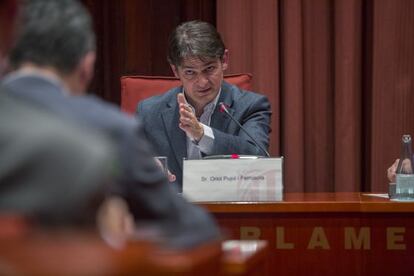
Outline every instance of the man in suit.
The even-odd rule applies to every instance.
[[[95,214],[99,204],[104,197],[105,185],[109,178],[108,169],[111,158],[110,144],[101,137],[88,132],[82,131],[67,121],[55,118],[46,113],[7,95],[5,90],[0,91],[0,212],[26,216],[35,224],[48,225],[76,224],[80,222],[94,223]],[[0,0],[0,78],[6,63],[6,55],[12,42],[15,20],[18,13],[18,5],[16,0]]]
[[[207,240],[217,238],[219,234],[215,224],[210,216],[200,208],[190,204],[173,192],[164,174],[155,161],[149,145],[143,135],[142,125],[135,119],[120,112],[118,108],[94,97],[83,95],[92,76],[95,57],[95,38],[90,17],[84,7],[78,1],[64,0],[55,1],[51,0],[33,0],[28,2],[23,13],[23,22],[10,57],[11,63],[17,70],[6,77],[2,84],[14,96],[24,100],[55,115],[69,120],[87,129],[94,129],[115,143],[117,152],[117,165],[114,169],[118,174],[116,185],[111,186],[111,194],[120,196],[126,201],[136,223],[142,227],[147,226],[156,231],[171,244],[182,246],[191,246]]]
[[[170,36],[168,60],[175,76],[180,79],[182,86],[169,90],[165,94],[147,99],[139,103],[137,109],[138,116],[144,123],[145,133],[154,146],[158,154],[167,156],[169,169],[177,176],[177,185],[181,190],[183,158],[198,159],[204,156],[223,154],[237,154],[266,155],[269,143],[270,123],[270,105],[268,100],[265,96],[243,90],[235,86],[223,81],[223,73],[227,68],[229,55],[219,34],[213,26],[208,23],[199,21],[191,21],[179,25]],[[224,104],[232,115],[245,129],[253,138],[248,135],[222,111],[220,103]]]

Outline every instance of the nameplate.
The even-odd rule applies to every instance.
[[[282,170],[283,158],[260,158],[258,159],[236,159],[184,160],[183,165],[183,194],[189,200],[195,202],[222,201],[238,201],[249,202],[272,201],[282,201],[283,181]]]

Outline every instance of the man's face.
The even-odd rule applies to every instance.
[[[196,57],[189,57],[185,58],[180,66],[171,65],[173,71],[176,77],[180,79],[184,88],[187,100],[196,107],[203,107],[210,102],[214,100],[218,93],[223,79],[223,72],[227,69],[228,63],[228,55],[227,49],[222,59],[218,58],[201,60]]]

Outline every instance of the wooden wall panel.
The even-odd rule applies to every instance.
[[[169,34],[179,23],[190,20],[199,19],[215,24],[215,1],[205,0],[147,0],[143,1],[127,0],[114,1],[82,0],[92,15],[97,35],[97,53],[96,74],[89,91],[115,103],[120,103],[120,85],[119,78],[123,75],[173,75],[166,60],[167,44]]]
[[[272,131],[270,139],[270,152],[272,156],[276,156],[280,155],[280,122],[279,73],[278,14],[278,0],[263,0],[259,1],[249,0],[227,0],[223,1],[217,1],[217,26],[218,30],[221,34],[230,54],[230,62],[227,73],[253,73],[253,91],[266,95],[269,99],[272,109]]]
[[[371,48],[372,61],[371,65],[372,75],[371,83],[372,89],[371,138],[369,142],[371,165],[370,163],[371,185],[372,191],[384,191],[388,184],[385,177],[386,169],[395,159],[399,157],[401,136],[406,133],[414,136],[414,1],[408,0],[375,0],[373,4],[372,49]]]
[[[279,115],[272,124],[277,133],[272,133],[272,154],[285,155],[285,190],[290,192],[297,191],[364,191],[387,192],[386,168],[399,156],[401,134],[408,133],[414,135],[414,35],[414,0],[355,0],[351,1],[303,0],[272,0],[264,1],[242,0],[224,0],[217,2],[217,24],[231,52],[230,72],[251,71],[255,80],[255,90],[260,84],[269,89],[257,90],[269,96],[273,104],[273,112]],[[272,29],[259,25],[264,20]],[[268,38],[260,39],[260,33]],[[260,6],[266,6],[266,9],[260,10]]]

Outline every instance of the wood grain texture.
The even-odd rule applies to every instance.
[[[370,196],[358,193],[292,193],[285,196],[283,201],[271,203],[234,203],[214,202],[201,204],[213,214],[228,237],[232,239],[256,239],[266,240],[269,245],[268,255],[270,267],[267,275],[411,275],[414,271],[414,266],[410,260],[414,252],[414,202],[392,202],[387,199]]]

